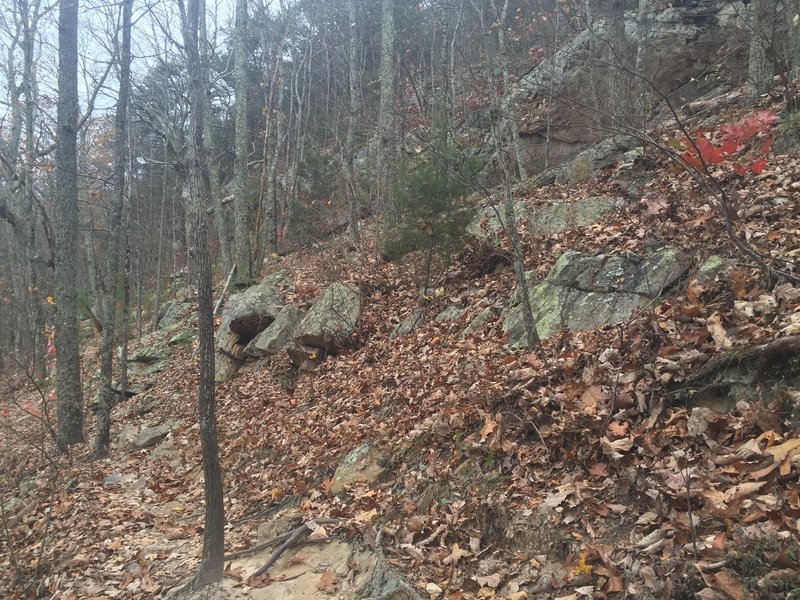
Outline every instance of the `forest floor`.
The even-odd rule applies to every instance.
[[[307,300],[331,281],[352,282],[364,292],[364,313],[354,347],[322,363],[316,373],[297,376],[285,354],[217,388],[217,413],[226,498],[226,552],[237,552],[310,521],[327,520],[262,578],[250,577],[276,548],[228,562],[223,598],[346,598],[377,567],[376,557],[411,585],[400,597],[460,598],[786,598],[800,595],[800,416],[800,288],[787,281],[768,282],[761,270],[736,254],[714,203],[689,176],[657,157],[639,164],[609,167],[583,186],[538,188],[519,195],[534,205],[601,194],[623,197],[628,183],[642,181],[641,196],[594,225],[543,238],[524,234],[526,266],[544,276],[565,249],[639,253],[653,243],[669,243],[689,253],[697,266],[712,254],[738,259],[737,266],[713,282],[690,278],[623,324],[589,332],[564,332],[544,341],[542,354],[508,349],[498,313],[473,335],[460,336],[466,325],[487,306],[502,308],[515,286],[511,269],[481,275],[487,248],[472,244],[434,271],[432,288],[443,287],[444,295],[426,300],[432,315],[454,303],[467,309],[457,321],[425,324],[407,336],[390,336],[396,325],[420,304],[421,256],[391,264],[379,260],[367,240],[360,252],[341,238],[277,259],[268,269],[286,269],[297,278],[287,302]],[[39,596],[57,598],[156,598],[168,595],[197,568],[202,538],[203,494],[196,411],[196,356],[193,345],[177,349],[150,389],[114,407],[113,445],[108,459],[91,461],[87,447],[77,446],[65,457],[51,453],[41,419],[53,405],[16,377],[4,378],[3,488],[0,541],[0,596],[12,598],[34,595],[23,587],[34,582]],[[758,249],[792,263],[800,250],[800,160],[794,155],[771,156],[762,173],[719,177],[736,195],[736,228]],[[753,376],[761,402],[743,394],[721,413],[682,394],[704,364],[728,368],[739,352],[740,361],[764,372]],[[333,473],[346,454],[365,443],[380,456],[381,476],[333,493]],[[174,425],[162,443],[135,451],[127,442],[143,428],[168,421]],[[87,381],[96,367],[96,342],[89,342],[84,361]],[[147,344],[163,344],[175,330],[147,336]],[[763,374],[783,369],[783,386]]]

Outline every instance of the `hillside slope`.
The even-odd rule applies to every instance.
[[[500,314],[513,296],[512,270],[495,268],[508,243],[501,235],[499,248],[473,241],[433,278],[444,293],[421,297],[414,255],[399,264],[383,263],[368,242],[360,253],[341,239],[278,259],[270,268],[294,275],[286,302],[307,303],[332,281],[353,283],[363,292],[364,310],[352,347],[324,361],[314,373],[298,373],[284,352],[218,387],[218,421],[226,492],[227,552],[243,551],[312,519],[326,522],[280,561],[266,578],[249,578],[275,549],[234,561],[219,597],[292,597],[493,598],[789,598],[800,594],[800,436],[800,288],[788,280],[772,281],[735,250],[712,201],[687,174],[654,155],[633,163],[608,166],[587,184],[518,190],[518,198],[535,208],[600,195],[620,199],[618,207],[592,224],[542,236],[523,230],[527,268],[544,278],[565,250],[636,257],[664,244],[679,248],[693,261],[688,274],[622,324],[581,332],[561,331],[545,340],[542,354],[509,348]],[[192,322],[191,316],[176,329],[162,330],[142,341],[147,348],[166,348],[165,364],[148,389],[114,408],[114,445],[109,459],[90,463],[80,449],[58,460],[58,471],[43,467],[41,457],[18,437],[39,431],[31,409],[41,401],[25,385],[16,391],[7,420],[19,435],[9,433],[5,475],[20,493],[3,499],[3,597],[27,596],[15,575],[40,583],[38,595],[56,598],[153,598],[168,595],[198,564],[202,527],[202,475],[195,410],[196,362],[192,345],[166,344]],[[760,250],[786,259],[790,272],[800,247],[800,171],[795,154],[772,156],[762,173],[719,177],[737,196],[737,228]],[[406,335],[392,335],[398,323],[421,306],[432,317],[455,305],[454,320],[429,320]],[[394,594],[356,591],[377,573],[400,582]],[[144,429],[160,426],[151,441],[136,438]],[[482,312],[487,317],[466,336],[463,330]],[[348,474],[336,469],[352,451]]]

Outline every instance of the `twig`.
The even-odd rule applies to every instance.
[[[236,270],[237,266],[235,262],[227,278],[220,296],[214,308],[213,312],[213,316],[217,316],[218,313],[226,294],[228,288],[233,276],[233,275]]]
[[[244,550],[233,552],[224,556],[223,559],[225,562],[233,560],[255,553],[286,540],[292,535],[292,531],[275,537],[253,547]]]
[[[290,533],[283,544],[275,551],[267,562],[257,571],[253,575],[253,577],[258,577],[262,575],[277,561],[279,557],[302,537],[314,531],[312,525],[334,524],[339,522],[339,519],[325,519],[327,520],[311,521],[303,524]]]

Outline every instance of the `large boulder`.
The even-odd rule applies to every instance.
[[[221,322],[216,335],[216,362],[215,379],[219,382],[230,380],[236,373],[244,357],[244,349],[254,338],[274,321],[282,308],[283,295],[268,279],[230,298],[223,312]]]
[[[561,330],[589,330],[600,326],[616,324],[627,320],[636,309],[646,307],[687,271],[691,261],[676,249],[664,248],[642,258],[637,256],[601,255],[594,256],[574,251],[567,251],[559,259],[542,282],[536,284],[534,271],[526,273],[534,319],[538,335],[544,339]],[[520,289],[516,289],[512,300],[503,314],[504,328],[508,333],[510,345],[515,348],[524,346],[526,338],[522,313]]]
[[[519,127],[521,144],[529,172],[542,171],[545,165],[552,166],[566,163],[588,146],[606,135],[603,125],[615,108],[608,105],[608,83],[619,71],[604,66],[632,54],[639,42],[640,31],[638,10],[625,13],[625,43],[613,38],[609,44],[604,41],[613,36],[609,24],[600,18],[594,21],[592,30],[584,30],[522,77],[511,96],[509,108],[516,116]],[[657,104],[662,94],[674,103],[689,102],[722,85],[736,86],[746,74],[748,29],[741,19],[748,11],[742,2],[726,0],[686,0],[663,9],[651,9],[648,15],[642,69],[651,79],[652,86],[661,94],[652,93],[651,104]]]
[[[479,211],[467,227],[467,233],[475,237],[491,240],[496,240],[501,235],[505,228],[506,216],[504,208],[500,200],[493,205],[487,206]],[[532,205],[528,202],[524,200],[519,200],[514,203],[515,220],[521,221],[529,218],[534,211]]]
[[[289,306],[282,309],[271,324],[250,342],[245,349],[245,354],[249,356],[258,357],[277,354],[291,344],[299,325],[303,319],[305,313],[295,306]]]
[[[295,339],[300,346],[307,346],[323,350],[327,353],[337,353],[348,345],[357,326],[361,313],[361,299],[359,290],[354,286],[337,282],[330,285],[315,302],[298,327]]]

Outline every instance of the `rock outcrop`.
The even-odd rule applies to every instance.
[[[641,34],[637,10],[626,12],[626,41],[611,40],[616,55],[611,56],[607,40],[611,34],[609,25],[604,20],[595,20],[593,31],[585,30],[552,56],[538,63],[534,69],[522,77],[511,98],[511,108],[520,123],[521,144],[529,172],[542,171],[546,161],[549,166],[565,164],[588,146],[606,136],[608,131],[620,127],[602,128],[608,120],[607,93],[603,87],[613,72],[603,65],[615,62],[619,56],[628,57],[636,52]],[[748,50],[747,29],[740,20],[748,11],[742,2],[715,0],[687,0],[662,10],[651,10],[647,16],[642,71],[653,75],[649,106],[658,107],[662,94],[677,106],[691,101],[722,85],[737,85],[745,75]]]
[[[348,346],[357,327],[361,313],[361,299],[359,290],[354,286],[337,282],[330,285],[317,300],[299,325],[295,337],[296,342],[301,345],[319,349],[327,353],[336,353]]]
[[[268,327],[276,319],[282,308],[283,295],[269,280],[265,281],[231,297],[223,312],[221,322],[216,335],[216,367],[215,378],[218,382],[230,380],[236,373],[244,357],[244,349],[257,335]]]
[[[629,318],[635,310],[649,305],[687,271],[691,261],[676,249],[664,248],[645,257],[613,255],[602,255],[593,256],[574,251],[567,251],[559,259],[542,282],[536,284],[534,271],[526,273],[534,319],[539,336],[544,339],[561,330],[586,330],[622,322]],[[504,328],[508,333],[510,347],[523,347],[526,339],[521,306],[521,293],[517,288],[510,304],[503,313]]]
[[[536,207],[523,199],[514,203],[515,217],[518,224],[526,223],[530,234],[536,236],[554,235],[570,227],[581,227],[593,224],[606,214],[615,211],[624,202],[610,196],[591,196],[571,202],[554,199],[549,205]],[[485,239],[492,243],[498,244],[500,235],[505,227],[505,213],[502,206],[488,206],[479,212],[467,228],[467,232],[476,237]]]
[[[287,306],[280,311],[273,322],[250,342],[245,349],[245,354],[256,358],[277,354],[291,344],[305,313],[297,307]]]

